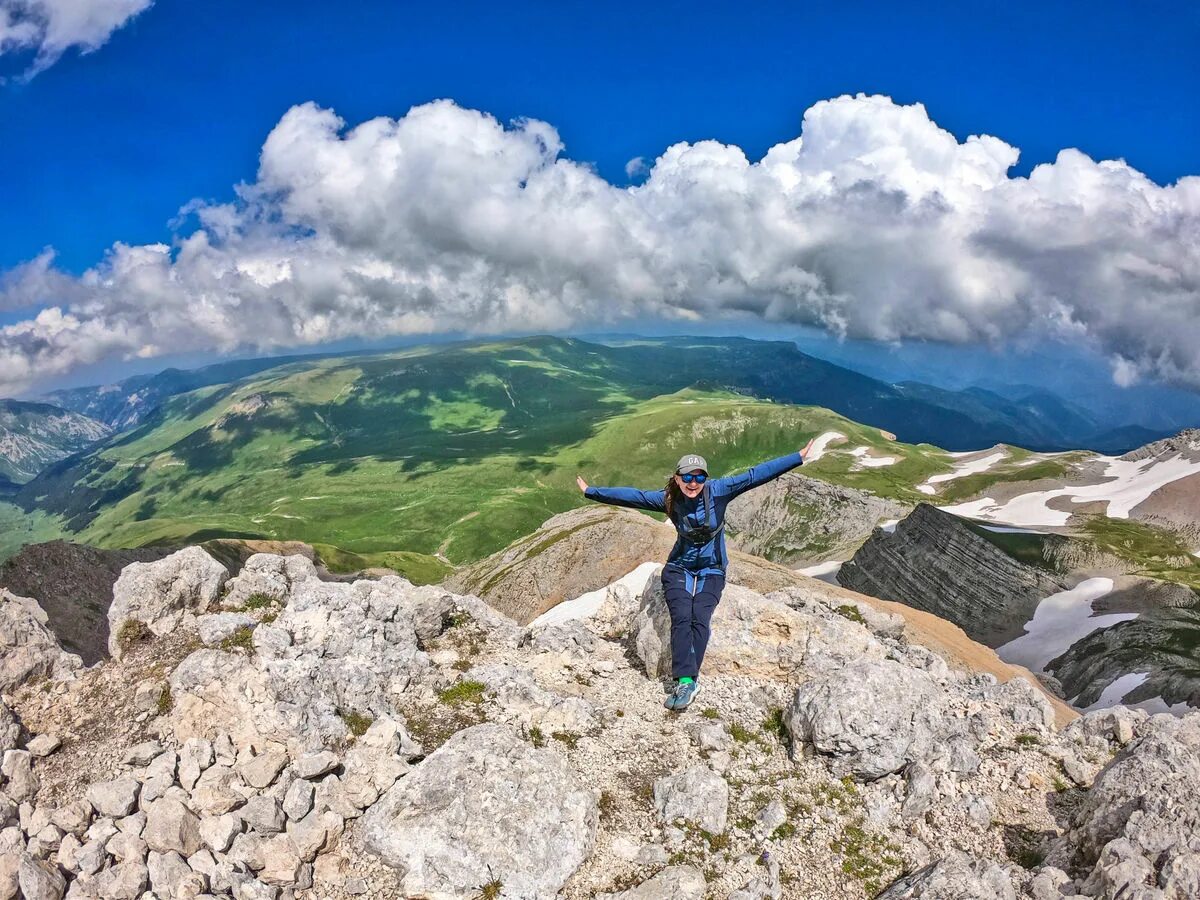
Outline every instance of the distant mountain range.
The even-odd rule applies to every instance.
[[[699,382],[719,384],[757,396],[791,403],[823,405],[856,420],[888,429],[905,441],[933,443],[950,450],[966,450],[1002,442],[1040,451],[1082,449],[1118,454],[1174,432],[1135,426],[1111,429],[1085,408],[1042,389],[1016,387],[1007,393],[975,387],[952,391],[912,380],[892,384],[802,352],[794,344],[737,338],[634,338],[609,339],[598,344],[631,361],[660,350],[666,356],[650,365],[651,372],[675,366],[676,376],[658,377],[653,386],[664,392]],[[193,370],[168,369],[153,375],[138,375],[110,385],[74,388],[47,393],[45,401],[100,421],[120,432],[138,425],[166,399],[197,389],[234,382],[280,366],[334,358],[351,359],[362,353],[333,356],[293,356],[224,362]],[[588,342],[574,341],[579,346],[598,346]]]
[[[16,483],[26,482],[48,466],[109,436],[113,432],[110,427],[89,417],[47,404],[0,399],[0,494],[5,491],[5,482]]]

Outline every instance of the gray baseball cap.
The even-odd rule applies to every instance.
[[[676,473],[683,473],[698,469],[707,473],[708,469],[706,461],[703,457],[696,454],[688,454],[681,457],[676,468]]]

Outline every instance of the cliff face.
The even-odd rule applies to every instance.
[[[908,508],[888,499],[791,472],[768,484],[742,495],[728,507],[726,519],[729,538],[739,549],[785,565],[800,566],[833,559],[844,559],[854,553],[880,520],[900,518],[908,512]]]
[[[1066,694],[1080,709],[1096,703],[1107,688],[1118,696],[1105,698],[1130,704],[1160,698],[1167,707],[1179,704],[1200,705],[1200,600],[1191,606],[1150,609],[1134,619],[1095,631],[1075,643],[1064,653],[1048,664],[1048,669],[1060,682]]]
[[[890,533],[877,529],[856,554],[839,570],[839,583],[852,590],[915,607],[951,621],[976,640],[995,648],[1021,635],[1040,599],[1068,587],[1063,578],[1018,561],[972,530],[965,521],[922,503]]]

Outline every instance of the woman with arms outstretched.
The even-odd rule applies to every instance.
[[[645,491],[628,487],[592,487],[579,475],[576,482],[587,498],[602,503],[665,513],[679,534],[662,573],[664,593],[671,620],[672,676],[677,684],[665,704],[668,709],[680,711],[689,706],[699,691],[698,675],[710,634],[710,622],[724,587],[728,557],[724,537],[724,517],[727,504],[743,492],[766,483],[801,465],[814,444],[811,440],[802,451],[759,464],[739,475],[709,480],[707,461],[696,453],[683,456],[663,491]]]

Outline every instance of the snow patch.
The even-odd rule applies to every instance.
[[[1095,702],[1081,710],[1085,713],[1118,705],[1122,705],[1143,710],[1152,715],[1162,713],[1181,715],[1195,710],[1184,702],[1167,704],[1161,696],[1131,703],[1124,703],[1125,698],[1148,679],[1148,673],[1135,672],[1121,675],[1107,686]]]
[[[997,653],[1005,662],[1024,666],[1035,672],[1045,671],[1045,666],[1076,642],[1094,631],[1137,617],[1135,613],[1117,613],[1093,616],[1093,602],[1111,592],[1114,585],[1112,578],[1096,577],[1087,579],[1071,589],[1053,594],[1040,601],[1035,610],[1033,618],[1024,625],[1027,633],[995,649]]]
[[[1061,527],[1067,524],[1071,512],[1051,509],[1048,504],[1053,498],[1064,497],[1077,504],[1095,501],[1108,502],[1107,515],[1111,518],[1127,519],[1131,510],[1160,488],[1175,481],[1200,472],[1200,460],[1188,460],[1180,454],[1165,460],[1124,460],[1113,457],[1098,457],[1107,463],[1104,475],[1109,480],[1100,484],[1066,487],[1017,495],[1002,505],[989,497],[965,503],[942,507],[943,511],[962,516],[992,520],[1025,527]]]
[[[859,446],[850,451],[850,454],[856,458],[856,467],[863,467],[868,468],[883,467],[893,465],[898,462],[898,458],[893,456],[879,457],[874,457],[869,455],[870,448],[866,446]]]
[[[891,520],[886,520],[878,525],[879,528],[886,533],[890,534],[894,533],[899,521],[898,519],[889,519]]]
[[[802,574],[832,584],[838,584],[837,579],[837,574],[845,561],[835,560],[831,560],[796,570]]]
[[[931,476],[921,485],[917,485],[917,490],[927,494],[934,494],[933,485],[950,481],[985,471],[1007,457],[1007,451],[997,451],[990,454],[955,465],[952,471]],[[956,457],[974,454],[961,454],[949,454]]]
[[[816,462],[824,453],[827,446],[832,442],[836,440],[846,440],[845,435],[839,432],[833,431],[823,433],[814,440],[812,449],[804,462]]]
[[[996,533],[1009,533],[1036,534],[1043,535],[1048,533],[1028,528],[997,525],[989,525],[981,523],[976,523],[980,527],[988,531]]]
[[[573,620],[590,618],[599,610],[611,590],[629,591],[633,596],[640,596],[647,588],[651,580],[661,570],[661,564],[647,561],[641,564],[631,572],[602,588],[581,595],[573,599],[563,601],[530,622],[530,627],[560,624]]]

